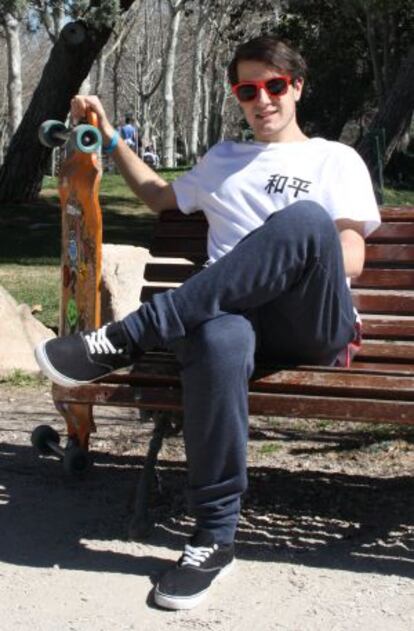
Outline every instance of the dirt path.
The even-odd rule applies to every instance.
[[[234,573],[215,586],[209,600],[191,612],[162,612],[151,603],[151,587],[156,578],[179,554],[192,523],[186,515],[184,495],[185,477],[181,439],[174,439],[163,449],[160,469],[163,492],[156,499],[154,514],[157,524],[146,543],[128,541],[126,535],[130,515],[129,504],[151,429],[151,423],[139,424],[135,411],[104,408],[97,409],[98,434],[92,440],[96,464],[85,481],[67,480],[57,459],[35,457],[30,444],[30,433],[36,425],[48,422],[63,433],[63,426],[54,410],[48,387],[11,388],[0,384],[0,628],[5,631],[178,631],[185,630],[242,631],[412,631],[414,627],[414,430],[365,431],[359,426],[275,422],[272,427],[252,418],[250,485],[237,541],[238,563]]]

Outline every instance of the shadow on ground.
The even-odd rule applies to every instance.
[[[259,466],[250,468],[250,486],[245,498],[243,516],[238,533],[237,550],[239,558],[363,572],[414,577],[414,533],[413,480],[407,476],[384,478],[361,475],[348,475],[325,471],[289,471],[279,468]],[[140,546],[134,549],[123,544],[131,514],[131,500],[143,458],[99,452],[95,454],[95,466],[85,480],[65,479],[60,462],[53,458],[37,458],[30,447],[2,443],[0,447],[0,562],[36,567],[51,567],[58,564],[60,568],[152,575],[162,571],[168,562],[152,555],[154,549]],[[191,529],[191,520],[186,516],[184,493],[186,475],[183,462],[164,460],[159,463],[163,492],[155,498],[153,515],[157,524],[146,543],[180,550]],[[110,549],[102,549],[102,542],[111,542]]]

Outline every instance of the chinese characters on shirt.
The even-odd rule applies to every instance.
[[[294,189],[294,197],[297,198],[299,193],[309,193],[309,187],[312,182],[295,176],[287,176],[279,174],[274,174],[270,176],[265,189],[268,194],[277,193],[283,193],[286,187],[289,188]]]

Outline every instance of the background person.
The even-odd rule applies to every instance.
[[[147,145],[144,150],[142,157],[143,161],[149,166],[156,170],[157,169],[159,168],[160,164],[160,159],[153,146],[154,145]]]
[[[121,126],[120,131],[121,136],[129,148],[130,147],[134,152],[138,153],[138,136],[136,128],[132,123],[131,117],[127,116],[125,118],[125,123]]]

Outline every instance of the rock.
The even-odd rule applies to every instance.
[[[41,373],[34,358],[33,351],[35,345],[42,340],[56,335],[32,315],[30,307],[25,304],[18,305],[15,299],[0,284],[0,376],[6,376],[17,370],[35,374]]]
[[[153,285],[166,286],[162,283],[149,283],[143,279],[145,265],[149,262],[162,262],[163,259],[153,257],[146,248],[126,245],[103,244],[102,265],[102,323],[121,319],[141,305],[140,295],[142,285]],[[178,258],[170,261],[177,263],[189,263],[186,259]]]

